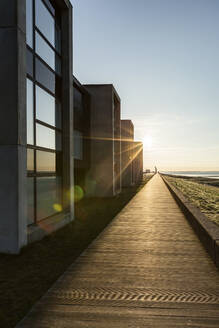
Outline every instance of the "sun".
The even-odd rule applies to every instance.
[[[148,136],[145,136],[143,140],[143,144],[144,148],[148,149],[149,151],[152,147],[152,137],[150,135],[146,135]]]

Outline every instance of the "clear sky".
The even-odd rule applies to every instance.
[[[151,168],[155,165],[161,170],[219,170],[219,0],[72,0],[74,11],[74,73],[81,83],[112,83],[118,91],[122,101],[122,118],[132,120],[135,126],[135,139],[144,141],[144,168]]]

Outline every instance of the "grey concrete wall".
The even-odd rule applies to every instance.
[[[133,156],[134,158],[133,163],[133,167],[134,183],[136,184],[142,180],[143,176],[143,146],[142,142],[133,142]]]
[[[90,134],[91,140],[91,167],[87,177],[86,190],[89,196],[113,196],[113,141],[112,137],[113,133],[112,121],[113,117],[112,110],[112,87],[109,85],[85,85],[85,87],[91,95],[90,126],[91,130]]]
[[[122,167],[121,169],[122,173],[122,187],[128,187],[132,185],[133,183],[133,165],[132,146],[132,141],[128,141],[122,140],[121,143],[121,149]]]
[[[122,172],[122,187],[127,187],[131,186],[134,182],[133,178],[133,152],[134,152],[133,148],[134,130],[134,126],[131,120],[121,120],[121,146]]]
[[[26,213],[26,62],[25,9],[25,0],[0,0],[0,88],[1,92],[0,103],[0,183],[0,252],[13,253],[18,253],[21,247],[27,244],[26,224],[27,220]]]
[[[113,148],[113,152],[114,180],[114,194],[119,194],[121,191],[121,180],[122,182],[121,175],[121,107],[120,100],[114,88],[112,88],[112,97],[114,101],[113,125],[113,135],[114,139]]]
[[[111,197],[121,190],[115,185],[118,178],[120,179],[120,158],[119,159],[119,176],[117,179],[115,172],[115,156],[114,152],[116,149],[120,156],[120,145],[115,147],[114,133],[115,133],[113,104],[114,100],[114,94],[117,98],[119,103],[118,113],[119,117],[119,134],[120,132],[120,100],[115,91],[112,85],[85,85],[85,87],[91,96],[91,106],[90,111],[91,123],[90,127],[91,145],[91,168],[87,177],[86,190],[88,196],[107,197]]]

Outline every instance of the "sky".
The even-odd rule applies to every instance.
[[[144,142],[144,168],[152,168],[156,165],[159,170],[219,170],[219,0],[71,0],[73,5],[74,29],[73,33],[74,55],[74,74],[81,83],[112,83],[120,95],[122,110],[122,119],[131,119],[135,127],[135,139]]]

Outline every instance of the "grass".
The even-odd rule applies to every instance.
[[[19,255],[0,255],[0,327],[9,328],[14,327],[25,315],[30,309],[46,292],[57,279],[91,242],[107,225],[115,216],[148,181],[152,175],[146,175],[140,185],[135,187],[127,188],[119,195],[113,198],[104,199],[102,198],[84,199],[75,205],[75,213],[76,219],[70,224],[40,241],[27,246],[23,249]]]
[[[188,179],[166,176],[167,180],[183,193],[185,197],[195,205],[212,221],[219,225],[219,188],[209,185],[204,184],[201,182],[195,182]]]

